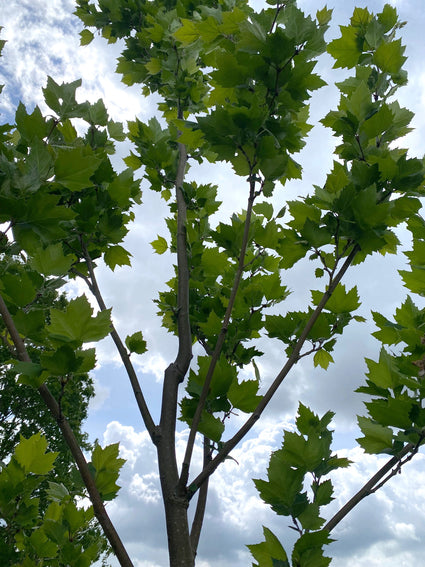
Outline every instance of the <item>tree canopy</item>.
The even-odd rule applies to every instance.
[[[378,254],[390,257],[400,249],[397,231],[402,225],[412,234],[414,248],[406,253],[408,268],[399,273],[409,294],[391,319],[374,311],[375,337],[383,344],[378,360],[366,359],[368,373],[359,391],[366,401],[364,414],[358,418],[360,448],[370,454],[388,454],[388,461],[341,510],[330,516],[325,512],[333,497],[332,472],[351,464],[332,450],[332,407],[322,417],[300,401],[293,429],[284,430],[282,447],[272,453],[265,477],[254,481],[261,498],[277,515],[289,517],[298,538],[292,550],[265,526],[264,542],[248,545],[257,566],[321,567],[330,564],[332,530],[364,498],[381,488],[418,452],[425,439],[424,387],[425,355],[424,310],[414,296],[425,294],[424,265],[425,222],[420,214],[425,178],[424,160],[409,155],[399,142],[409,131],[413,113],[401,106],[396,93],[408,82],[397,10],[387,3],[378,14],[359,7],[334,41],[325,40],[333,11],[325,7],[310,17],[294,1],[274,2],[257,11],[244,0],[210,2],[123,0],[77,0],[75,12],[82,22],[81,45],[89,44],[97,33],[122,47],[117,69],[125,85],[140,85],[142,93],[159,97],[158,113],[145,122],[137,117],[125,126],[111,119],[103,102],[78,102],[80,80],[59,84],[50,76],[42,93],[48,112],[18,104],[14,123],[0,128],[0,303],[2,347],[1,402],[4,461],[0,474],[1,548],[7,565],[56,565],[89,566],[103,555],[107,541],[122,567],[134,564],[104,506],[117,495],[119,471],[124,463],[117,445],[90,445],[81,428],[94,387],[89,373],[96,367],[95,343],[110,334],[129,379],[142,422],[156,450],[171,566],[194,566],[204,520],[210,479],[256,424],[297,362],[311,356],[314,366],[328,370],[338,338],[348,325],[365,322],[357,312],[362,301],[351,269]],[[157,254],[170,253],[174,274],[155,300],[164,329],[176,337],[177,351],[165,370],[159,411],[149,403],[134,360],[149,349],[141,327],[122,339],[115,326],[96,273],[102,263],[112,271],[133,261],[124,243],[141,201],[141,186],[156,193],[168,206],[167,232],[150,243]],[[308,123],[310,94],[326,85],[315,64],[326,51],[333,59],[334,68],[347,69],[351,75],[338,83],[340,103],[320,121],[337,139],[333,164],[323,184],[279,207],[275,195],[303,174],[297,157],[312,126]],[[246,203],[226,221],[221,217],[216,185],[191,179],[191,165],[230,163],[238,182],[246,187]],[[316,283],[305,309],[293,310],[285,275],[307,259]],[[262,377],[259,366],[266,338],[282,348],[282,365],[273,377]],[[187,440],[181,461],[176,450],[177,418],[187,426]],[[133,144],[122,170],[113,159],[119,142]],[[86,290],[74,297],[64,295],[69,282],[79,282]],[[202,461],[195,463],[195,446],[202,442]]]

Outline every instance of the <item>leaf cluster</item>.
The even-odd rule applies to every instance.
[[[410,295],[396,311],[392,321],[377,312],[373,312],[374,321],[378,328],[374,335],[382,344],[378,361],[366,359],[369,372],[366,386],[362,386],[358,391],[371,397],[371,401],[366,401],[367,417],[359,417],[359,425],[363,435],[359,440],[360,445],[369,453],[383,453],[395,454],[407,443],[411,443],[417,448],[423,443],[425,436],[425,415],[423,407],[423,401],[425,394],[423,379],[425,372],[425,329],[424,324],[425,310],[417,306]],[[424,283],[423,269],[419,266],[423,263],[421,249],[425,240],[424,221],[420,216],[414,216],[407,225],[414,235],[413,251],[405,253],[409,259],[410,270],[401,271],[405,285],[411,292],[421,294],[420,282]],[[393,352],[396,346],[399,353]],[[388,353],[388,346],[393,351]]]
[[[15,567],[22,565],[33,567],[40,565],[40,561],[53,567],[64,565],[75,567],[87,567],[95,562],[105,550],[103,541],[93,523],[93,509],[81,507],[62,483],[50,482],[47,492],[48,505],[44,511],[40,506],[40,499],[37,495],[40,486],[47,474],[52,470],[57,454],[47,450],[47,439],[38,433],[27,439],[22,437],[15,449],[8,464],[2,466],[0,473],[0,556],[5,567]]]
[[[332,432],[328,427],[334,415],[331,411],[320,418],[307,407],[300,403],[296,420],[297,431],[285,431],[282,448],[272,453],[267,471],[267,480],[258,479],[254,480],[261,497],[278,515],[289,516],[294,524],[290,526],[300,534],[292,553],[292,566],[302,566],[312,564],[325,567],[331,560],[323,555],[323,546],[330,543],[329,533],[322,528],[325,521],[320,515],[320,508],[330,503],[333,499],[333,482],[325,476],[335,469],[348,466],[351,462],[344,458],[339,458],[331,452]],[[261,566],[274,565],[277,560],[283,565],[290,566],[286,552],[271,531],[264,527],[265,542],[248,546],[253,556]],[[305,490],[308,480],[312,481],[309,490]]]

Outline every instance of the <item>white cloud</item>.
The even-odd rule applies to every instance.
[[[412,523],[396,522],[392,527],[393,532],[395,537],[400,539],[420,541],[420,539],[416,533],[416,527]]]
[[[110,394],[110,388],[106,387],[95,377],[94,378],[95,396],[90,400],[89,405],[89,413],[92,411],[99,411],[102,407],[107,399],[109,398]]]
[[[159,503],[161,500],[161,494],[157,487],[159,479],[159,475],[154,472],[140,476],[137,472],[133,477],[129,486],[129,493],[138,500],[148,503]]]
[[[140,361],[136,362],[137,367],[140,368],[141,372],[147,374],[145,373],[153,374],[158,382],[162,381],[164,377],[164,372],[169,364],[163,357],[160,353],[157,353],[152,355],[147,354],[144,358],[140,357]]]

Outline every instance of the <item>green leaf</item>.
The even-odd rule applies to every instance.
[[[323,26],[329,23],[332,17],[333,9],[328,9],[326,5],[325,7],[320,10],[317,10],[316,14],[316,18],[320,26]]]
[[[200,329],[204,332],[207,337],[213,336],[217,336],[220,332],[222,327],[222,318],[218,317],[214,310],[211,310],[208,315],[208,318],[206,322],[200,323],[198,325]]]
[[[49,497],[49,499],[58,502],[60,502],[68,496],[69,496],[69,490],[65,487],[63,483],[49,482],[48,483],[49,488],[46,491]]]
[[[399,332],[402,328],[402,326],[396,323],[391,322],[382,315],[380,313],[372,311],[372,315],[375,323],[380,329],[380,330],[373,333],[373,336],[379,340],[383,343],[389,345],[396,344],[401,341]]]
[[[168,248],[168,244],[165,238],[162,237],[158,235],[157,234],[158,238],[150,243],[153,248],[157,254],[162,254],[166,252]]]
[[[414,401],[406,397],[394,398],[390,398],[386,399],[375,399],[370,402],[365,403],[369,414],[372,419],[381,425],[395,427],[406,430],[412,427],[412,418],[411,418]]]
[[[161,60],[157,58],[152,58],[149,62],[145,64],[145,67],[151,75],[153,75],[158,74],[161,70]]]
[[[329,451],[327,443],[321,442],[319,434],[312,434],[306,439],[301,435],[295,432],[284,431],[284,442],[281,451],[286,463],[304,470],[308,470],[312,472],[321,464],[322,460],[328,456]]]
[[[379,22],[383,27],[383,32],[385,33],[392,29],[396,25],[398,18],[397,12],[396,8],[386,3],[382,11],[382,12],[377,14],[377,18]]]
[[[394,388],[399,384],[400,378],[400,374],[396,365],[393,357],[387,353],[385,349],[381,347],[379,363],[367,358],[365,360],[369,370],[368,376],[369,380],[381,388]]]
[[[143,335],[141,331],[138,331],[126,337],[125,342],[127,347],[131,353],[142,354],[147,351],[147,346],[146,342],[143,338]]]
[[[25,337],[30,338],[38,342],[43,341],[45,334],[45,313],[41,310],[35,310],[26,312],[23,308],[17,312],[13,317],[16,327],[21,335]]]
[[[86,373],[95,368],[96,364],[96,352],[95,348],[89,348],[91,349],[79,350],[78,353],[79,362],[78,373]]]
[[[67,343],[75,342],[81,344],[85,342],[97,341],[105,337],[110,331],[110,309],[99,312],[96,316],[92,317],[93,311],[85,295],[70,301],[65,311],[61,311],[57,309],[51,309],[51,320],[48,329],[50,337],[56,340]]]
[[[30,473],[44,475],[48,473],[52,470],[54,462],[58,454],[52,452],[46,453],[48,443],[45,437],[43,437],[39,432],[28,439],[21,437],[20,441],[15,450],[14,456],[18,462],[24,469],[26,473]]]
[[[75,94],[78,87],[81,86],[81,79],[75,81],[71,83],[63,83],[60,85],[55,82],[51,77],[48,77],[47,85],[43,90],[44,97],[47,105],[54,111],[55,111],[62,120],[67,118],[78,117],[82,117],[87,111],[87,103],[80,104],[76,102]]]
[[[224,425],[220,419],[212,415],[206,411],[202,411],[201,420],[199,424],[198,431],[204,435],[209,439],[216,442],[220,442],[224,429]]]
[[[194,42],[199,36],[199,32],[196,25],[193,21],[188,19],[182,18],[181,20],[182,26],[174,33],[174,37],[181,43],[185,45],[188,45]]]
[[[38,528],[33,531],[29,539],[30,545],[34,550],[38,557],[54,557],[57,555],[58,547],[53,541],[49,540],[43,528]],[[34,563],[29,564],[24,560],[21,567],[35,567],[36,564]]]
[[[316,487],[315,492],[315,502],[320,506],[326,505],[330,503],[334,499],[332,495],[333,495],[333,488],[332,481],[329,479],[322,482]]]
[[[15,118],[16,126],[20,136],[26,141],[32,144],[36,143],[38,146],[40,142],[48,133],[47,127],[48,128],[46,119],[42,115],[38,106],[35,107],[32,114],[28,114],[24,105],[20,101],[15,114]]]
[[[109,120],[107,124],[107,125],[109,136],[115,140],[119,141],[123,141],[127,138],[124,132],[122,123],[120,122],[114,122],[113,120]]]
[[[99,166],[101,162],[101,158],[97,157],[89,146],[85,146],[68,149],[59,149],[57,158],[55,164],[56,181],[71,191],[79,191],[93,186],[92,176]]]
[[[376,454],[386,452],[392,448],[393,432],[389,427],[385,427],[375,422],[369,418],[358,416],[358,422],[359,426],[364,436],[363,438],[358,438],[357,441],[367,453]]]
[[[102,496],[103,500],[112,500],[116,495],[120,487],[116,484],[119,474],[119,472],[126,460],[119,458],[119,444],[115,443],[107,446],[104,449],[97,444],[92,454],[92,459],[91,464],[95,470],[95,474],[94,476],[97,487]]]
[[[90,44],[93,39],[94,39],[94,35],[90,30],[86,29],[85,29],[80,32],[80,45],[83,46]]]
[[[0,281],[0,288],[7,297],[18,307],[24,307],[31,303],[36,297],[37,290],[33,280],[27,272],[17,274],[7,273],[3,275]]]
[[[265,202],[257,203],[254,205],[253,210],[258,214],[265,216],[267,220],[271,219],[273,215],[273,207],[271,203],[264,201]]]
[[[262,499],[267,503],[271,505],[273,510],[278,514],[288,516],[300,513],[308,502],[307,497],[301,494],[305,473],[305,469],[296,468],[290,465],[281,450],[272,453],[269,464],[268,471],[268,481],[257,479],[253,480]]]
[[[35,388],[38,388],[48,377],[47,373],[43,372],[41,364],[30,362],[23,362],[21,361],[14,364],[14,371],[20,375],[19,382],[30,385]]]
[[[107,110],[104,103],[102,99],[98,99],[95,103],[90,104],[88,108],[88,120],[91,124],[103,126],[106,126],[108,121],[108,115]]]
[[[67,539],[66,534],[66,527],[61,523],[47,519],[44,523],[44,531],[50,540],[57,544],[61,546],[65,544]]]
[[[401,39],[387,43],[383,42],[376,50],[373,57],[374,63],[383,71],[390,74],[396,74],[400,72],[402,66],[407,59],[403,55],[405,48],[401,44]]]
[[[341,37],[330,42],[327,49],[328,52],[335,60],[334,68],[351,68],[357,65],[362,51],[356,29],[350,26],[340,26],[341,33]]]
[[[313,247],[318,248],[330,243],[332,238],[332,235],[328,228],[319,226],[319,225],[307,218],[302,229],[301,230],[301,234]]]
[[[213,398],[220,398],[226,395],[232,382],[236,380],[236,369],[226,358],[222,353],[216,365],[211,383],[209,396]],[[199,368],[197,377],[197,381],[199,384],[203,385],[210,367],[210,357],[206,356],[198,356],[198,362]]]
[[[348,313],[357,309],[361,305],[359,298],[357,287],[355,286],[347,292],[344,284],[339,283],[326,304],[325,309],[337,314]],[[316,297],[315,304],[316,304],[317,299]]]
[[[265,540],[264,542],[247,546],[255,560],[258,561],[258,565],[262,567],[290,567],[286,553],[282,545],[276,536],[267,528],[263,526],[263,532]]]
[[[362,124],[361,129],[363,131],[367,134],[368,138],[374,138],[381,135],[389,129],[394,123],[394,116],[389,106],[385,104],[374,114],[369,118]]]
[[[298,409],[298,414],[296,420],[296,424],[298,429],[301,434],[305,435],[309,435],[310,433],[315,431],[320,432],[321,429],[319,417],[306,406],[304,406],[300,401]]]
[[[413,267],[410,271],[403,270],[399,270],[399,274],[400,274],[403,281],[405,287],[409,289],[411,292],[416,293],[422,296],[425,296],[425,269],[422,267],[417,268]]]
[[[301,523],[303,529],[308,530],[318,530],[322,526],[325,521],[319,514],[319,506],[317,502],[312,502],[314,503],[309,503],[307,507],[296,517]]]
[[[126,265],[131,266],[131,260],[130,262],[131,253],[126,250],[120,245],[115,245],[107,249],[104,255],[104,261],[113,272],[116,266],[121,266]]]
[[[261,401],[262,397],[257,395],[259,387],[259,382],[257,378],[256,380],[247,380],[239,383],[235,379],[231,385],[228,392],[228,398],[232,405],[236,408],[247,413],[254,411],[260,401]]]
[[[40,356],[40,361],[44,369],[53,375],[62,376],[78,371],[82,359],[77,356],[73,348],[66,344],[61,346],[60,348],[52,352],[43,352]]]
[[[322,349],[320,349],[315,353],[314,358],[314,365],[315,367],[320,366],[326,370],[331,362],[333,363],[334,362],[333,358],[330,353]]]
[[[327,567],[332,560],[323,555],[323,546],[332,542],[333,540],[329,538],[329,534],[326,530],[322,530],[303,534],[295,543],[292,555],[292,564],[301,567]]]
[[[38,248],[34,253],[30,261],[30,265],[41,274],[46,275],[52,275],[59,276],[67,274],[73,263],[77,261],[76,255],[72,254],[65,255],[63,251],[63,247],[61,243],[48,245],[46,248]]]
[[[135,155],[131,152],[129,156],[125,157],[124,160],[123,160],[128,167],[135,171],[140,168],[143,164],[141,160]]]

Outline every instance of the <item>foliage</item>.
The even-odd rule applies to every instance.
[[[46,509],[42,510],[37,492],[45,477],[53,468],[57,453],[47,452],[47,439],[38,433],[27,439],[22,437],[15,449],[8,464],[3,466],[0,472],[0,519],[1,523],[0,554],[2,565],[14,567],[20,566],[31,567],[41,565],[87,567],[98,560],[104,544],[93,524],[94,516],[92,506],[85,508],[71,495],[63,483],[49,482],[46,493],[48,504]],[[100,481],[109,490],[116,491],[107,475],[98,464]],[[95,449],[92,462],[97,463],[103,452]],[[117,474],[122,462],[113,459]]]
[[[321,480],[332,471],[338,468],[349,466],[350,461],[331,454],[332,433],[328,427],[334,415],[332,412],[327,412],[321,419],[308,408],[300,403],[296,420],[297,432],[285,431],[282,448],[272,454],[267,472],[268,480],[254,480],[255,484],[263,501],[270,505],[277,514],[291,517],[293,524],[292,528],[301,534],[292,551],[292,566],[308,565],[327,566],[331,559],[324,557],[322,547],[332,541],[326,529],[321,529],[325,521],[320,515],[320,508],[330,503],[333,499],[333,487],[331,479]],[[265,542],[248,546],[260,566],[273,565],[275,561],[283,561],[282,565],[290,565],[286,553],[281,546],[276,544],[276,538],[269,529],[264,528]],[[310,494],[304,491],[307,473],[311,479]]]
[[[256,11],[243,0],[208,2],[124,0],[77,1],[76,13],[87,28],[94,28],[111,43],[121,40],[124,47],[117,68],[125,85],[140,84],[144,94],[157,93],[159,117],[129,122],[127,132],[109,117],[102,101],[77,103],[76,93],[81,81],[59,85],[50,77],[42,93],[53,114],[45,118],[37,106],[30,114],[20,103],[13,126],[3,126],[0,142],[0,221],[3,225],[0,287],[3,342],[19,383],[37,389],[53,414],[79,468],[95,513],[122,566],[133,565],[102,504],[116,495],[120,460],[117,445],[94,449],[91,463],[86,462],[67,418],[73,407],[62,402],[73,388],[82,395],[80,378],[96,366],[95,350],[84,346],[111,334],[126,370],[143,420],[157,452],[167,526],[171,566],[193,566],[205,511],[209,478],[255,424],[291,369],[302,358],[313,354],[314,365],[328,368],[337,338],[351,321],[363,322],[355,312],[361,304],[357,286],[340,282],[351,266],[375,254],[396,254],[399,243],[394,229],[407,222],[415,247],[408,254],[412,270],[400,273],[410,292],[423,294],[424,222],[418,213],[423,193],[424,163],[396,145],[409,130],[412,113],[400,106],[394,95],[406,82],[404,49],[397,35],[402,26],[395,9],[387,4],[378,15],[358,7],[339,38],[327,44],[324,37],[332,10],[319,10],[314,18],[306,15],[290,0]],[[132,171],[140,169],[143,182],[169,205],[168,236],[159,235],[151,244],[155,252],[176,254],[175,274],[156,300],[164,329],[178,336],[178,354],[165,371],[160,422],[155,424],[132,364],[132,353],[143,354],[148,347],[139,329],[122,341],[115,329],[96,278],[96,265],[102,261],[112,270],[132,262],[122,243],[142,194]],[[368,381],[360,391],[373,397],[365,404],[369,415],[359,418],[361,445],[367,452],[388,452],[400,467],[417,452],[424,439],[421,378],[424,371],[423,313],[409,297],[396,313],[394,323],[375,312],[376,336],[385,345],[404,345],[398,356],[382,349],[379,362],[368,361]],[[267,479],[255,481],[261,496],[278,514],[290,516],[299,535],[290,559],[293,567],[328,565],[322,550],[334,525],[347,513],[345,508],[325,525],[319,510],[332,499],[331,471],[349,463],[331,454],[330,411],[320,418],[300,403],[296,425],[299,432],[285,431],[283,446],[271,456]],[[339,83],[340,103],[321,120],[338,138],[334,164],[323,186],[276,211],[272,196],[290,180],[301,178],[301,168],[294,157],[306,143],[310,94],[326,83],[314,71],[318,57],[327,50],[340,68],[356,69],[354,75]],[[188,180],[190,163],[229,163],[246,188],[246,208],[217,223],[217,187]],[[305,310],[289,311],[285,273],[306,257],[319,284]],[[278,339],[284,345],[287,361],[271,383],[262,388],[256,359],[262,355],[258,338]],[[259,566],[290,565],[285,549],[268,528],[264,529],[265,542],[249,546]],[[98,306],[96,313],[86,295],[57,302],[55,292],[75,277],[84,282]],[[181,419],[190,429],[182,467],[178,468],[174,437],[179,399]],[[118,174],[111,165],[114,141],[132,141],[133,150],[124,160],[128,168]],[[199,433],[205,440],[200,474],[191,476],[194,444]],[[225,430],[235,410],[248,414],[244,425],[231,436]],[[354,504],[392,477],[381,470],[371,490],[364,490]],[[196,494],[198,498],[191,528],[186,510]],[[94,39],[92,30],[81,31],[82,46]],[[33,502],[33,520],[39,522],[38,504]],[[250,380],[241,380],[242,370],[251,372]],[[23,477],[31,502],[31,482]],[[74,514],[84,514],[66,499]],[[304,486],[311,477],[310,493]]]

